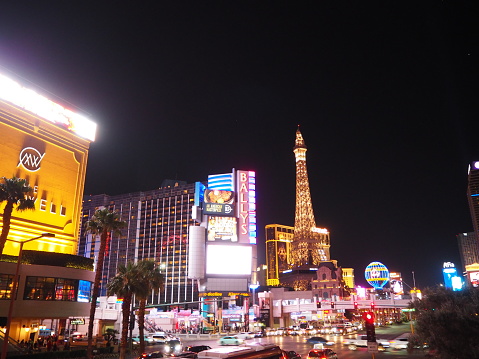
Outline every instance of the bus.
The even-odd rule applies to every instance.
[[[198,359],[223,359],[227,358],[242,359],[281,359],[285,356],[279,346],[272,344],[252,343],[240,346],[226,347],[215,348],[199,352],[198,355]]]

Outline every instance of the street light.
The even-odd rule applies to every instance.
[[[255,304],[255,291],[259,286],[259,284],[250,284],[249,287],[252,291],[253,293],[252,304],[253,308]]]
[[[13,309],[15,301],[15,297],[17,292],[18,280],[19,273],[22,257],[24,244],[44,237],[55,237],[55,234],[51,233],[42,233],[41,235],[24,241],[19,241],[8,239],[6,240],[12,242],[19,243],[20,247],[17,261],[16,265],[16,269],[13,280],[12,287],[10,294],[10,300],[8,312],[7,317],[6,329],[4,333],[3,344],[1,355],[1,359],[6,359],[7,354],[10,331]]]

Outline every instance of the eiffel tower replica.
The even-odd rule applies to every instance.
[[[291,272],[283,273],[280,277],[281,286],[290,287],[296,290],[311,290],[311,280],[316,277],[316,270],[321,262],[330,261],[330,253],[329,255],[330,241],[329,232],[325,229],[316,227],[316,224],[312,204],[306,162],[306,155],[307,147],[298,126],[295,143],[293,150],[296,160],[296,198],[295,219],[294,236],[291,244],[290,261]]]

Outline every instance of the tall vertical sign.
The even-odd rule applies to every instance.
[[[256,203],[255,180],[255,171],[237,171],[237,191],[238,195],[237,210],[239,226],[238,235],[239,243],[243,243],[256,244],[256,236],[257,232],[256,227]]]

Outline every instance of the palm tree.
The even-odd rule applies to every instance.
[[[2,253],[9,233],[11,221],[11,217],[14,205],[18,211],[34,209],[33,188],[30,187],[26,179],[22,179],[14,177],[10,178],[2,177],[3,183],[0,183],[0,202],[7,201],[3,213],[3,220],[2,231],[0,235],[0,254]]]
[[[125,265],[119,265],[116,274],[107,285],[107,296],[115,295],[123,299],[122,306],[122,322],[120,348],[120,359],[124,359],[126,353],[130,314],[132,299],[133,295],[140,292],[145,291],[143,283],[139,280],[139,269],[137,265],[129,262]]]
[[[88,330],[88,339],[87,356],[91,359],[93,355],[92,348],[93,328],[96,306],[97,299],[99,295],[100,285],[103,272],[103,266],[106,247],[108,238],[113,234],[121,234],[121,229],[126,226],[126,222],[120,220],[120,216],[117,212],[103,207],[95,211],[94,215],[91,218],[86,224],[86,232],[96,235],[100,235],[100,247],[98,253],[95,278],[92,294],[91,301],[90,316]]]
[[[138,320],[140,343],[140,353],[145,352],[144,329],[145,311],[147,296],[153,291],[162,289],[164,284],[164,277],[160,272],[158,267],[156,267],[155,262],[151,260],[142,260],[137,263],[139,274],[138,280],[141,282],[143,290],[135,295],[139,301]]]

